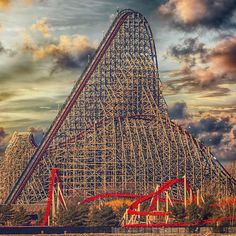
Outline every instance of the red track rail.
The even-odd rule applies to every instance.
[[[161,203],[166,201],[166,199],[161,197],[161,193],[165,192],[167,190],[171,187],[176,184],[180,184],[184,186],[184,180],[179,178],[175,178],[177,179],[172,179],[167,181],[160,186],[158,190],[147,195],[134,194],[126,193],[117,193],[119,192],[99,194],[89,197],[83,200],[80,204],[84,204],[100,199],[115,197],[128,198],[138,199],[129,206],[127,212],[129,215],[146,216],[162,216],[164,217],[170,215],[171,211],[157,211],[155,210],[158,199]],[[192,222],[175,222],[169,223],[161,222],[150,224],[143,223],[137,224],[127,224],[123,226],[128,228],[145,227],[180,227],[195,226],[211,224],[215,223],[216,219],[208,219],[204,220]],[[45,211],[43,220],[41,224],[42,226],[46,225],[49,217],[52,205],[52,199],[55,181],[56,180],[60,185],[61,181],[59,175],[59,171],[55,168],[53,168],[51,173],[47,205]],[[236,198],[231,198],[219,203],[213,204],[212,203],[212,207],[227,205],[236,204]],[[138,206],[148,200],[151,200],[151,206],[148,211],[138,211]],[[236,220],[236,216],[230,216],[228,217],[217,218],[217,222]],[[191,190],[191,186],[188,184],[186,184],[186,189],[189,193]],[[61,203],[64,204],[63,197],[59,191],[59,195]],[[171,200],[173,203],[178,202],[184,202],[181,200],[173,199]],[[194,194],[192,199],[195,200]]]
[[[52,205],[52,199],[54,187],[55,182],[55,178],[58,184],[59,183],[60,185],[61,181],[59,176],[59,172],[58,169],[54,168],[53,168],[51,173],[49,189],[48,194],[48,199],[46,209],[44,215],[43,220],[41,224],[43,226],[45,226],[47,224],[48,218],[49,217]],[[59,192],[59,196],[62,204],[64,205],[64,202],[62,201],[63,197],[61,194],[61,192]]]
[[[156,205],[156,201],[159,197],[160,198],[161,193],[165,191],[171,187],[173,185],[177,183],[184,185],[184,181],[183,179],[175,178],[177,179],[172,179],[167,181],[163,184],[160,186],[158,190],[140,198],[128,207],[128,214],[134,215],[145,216],[149,215],[152,216],[165,216],[170,214],[170,212],[166,212],[154,211],[155,205]],[[141,211],[143,212],[137,211],[139,204],[140,204],[148,200],[152,199],[153,197],[153,199],[150,211]],[[186,186],[188,193],[191,189],[191,188],[189,184],[187,184]]]

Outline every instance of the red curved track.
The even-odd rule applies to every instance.
[[[59,176],[59,172],[58,169],[54,168],[53,167],[51,174],[49,188],[48,195],[48,199],[46,209],[44,215],[43,220],[41,224],[42,226],[46,225],[48,221],[48,217],[49,217],[52,205],[52,199],[54,187],[55,182],[55,178],[58,184],[59,183],[60,185],[61,181]],[[64,204],[63,200],[62,202],[63,197],[60,191],[59,192],[59,197],[62,204]]]
[[[130,206],[128,208],[128,214],[134,215],[145,216],[149,215],[152,216],[165,216],[170,214],[170,212],[166,212],[154,211],[156,205],[157,199],[159,199],[162,192],[166,191],[168,189],[173,185],[177,183],[184,185],[184,180],[182,179],[177,178],[175,179],[169,180],[160,186],[158,190],[140,198],[136,201]],[[150,210],[151,211],[141,211],[143,212],[137,211],[139,204],[143,203],[143,202],[151,199],[153,198],[152,204]],[[190,185],[186,184],[187,191],[189,192],[191,189]]]
[[[100,199],[108,198],[113,197],[123,197],[132,198],[137,200],[129,206],[127,212],[129,215],[146,216],[162,216],[164,217],[170,215],[171,211],[159,211],[155,210],[156,208],[157,201],[164,202],[167,200],[165,198],[161,198],[161,194],[167,190],[171,187],[176,184],[180,184],[184,186],[184,179],[177,178],[173,179],[167,181],[158,188],[158,190],[147,195],[132,194],[126,193],[107,193],[95,195],[87,198],[83,200],[80,204],[84,204]],[[143,223],[137,224],[125,224],[124,227],[175,227],[197,225],[204,225],[211,224],[215,223],[215,219],[209,219],[205,220],[192,222],[175,222],[169,223],[161,222],[150,224]],[[43,220],[41,225],[46,225],[49,217],[52,205],[52,199],[55,181],[60,184],[61,180],[60,179],[58,170],[55,168],[53,168],[51,173],[49,189],[48,194],[48,199]],[[235,204],[236,202],[236,198],[231,198],[219,203],[213,204],[212,203],[212,207],[228,205]],[[148,211],[138,211],[139,205],[147,200],[151,200],[151,205]],[[236,220],[236,216],[229,217],[224,217],[217,219],[217,222]],[[186,184],[186,189],[189,193],[191,190],[191,186],[188,184]],[[65,203],[62,201],[63,197],[59,190],[59,197],[63,205]],[[182,200],[172,199],[172,202],[182,202]],[[194,196],[193,195],[193,200],[196,200]]]

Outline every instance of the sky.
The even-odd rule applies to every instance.
[[[81,0],[0,0],[0,156],[4,155],[4,151],[12,133],[16,131],[31,131],[36,135],[46,131],[56,115],[88,61],[88,56],[94,52],[119,10],[128,8],[141,12],[147,19],[152,29],[156,45],[160,76],[162,82],[163,92],[168,105],[170,117],[189,131],[192,135],[211,147],[212,151],[216,157],[224,163],[228,161],[236,160],[236,0]]]

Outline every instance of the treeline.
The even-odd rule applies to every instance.
[[[52,220],[52,224],[58,226],[62,225],[65,226],[87,226],[91,227],[98,226],[119,226],[121,220],[123,216],[128,205],[123,200],[117,200],[101,204],[78,204],[78,201],[69,201],[67,204],[67,209],[60,207],[56,213],[56,217]],[[40,225],[43,219],[44,212],[40,211],[37,214],[37,218],[36,222],[32,220],[30,216],[27,212],[25,208],[21,207],[18,210],[14,209],[12,205],[0,205],[0,225],[5,226],[28,226],[33,224],[36,225]]]
[[[123,216],[127,208],[131,203],[131,200],[118,199],[106,202],[93,202],[89,204],[78,204],[78,199],[74,199],[72,200],[67,200],[67,210],[61,207],[58,209],[54,218],[51,216],[52,225],[61,226],[59,225],[68,226],[87,226],[91,227],[100,226],[113,226],[111,227],[119,226]],[[226,222],[217,221],[223,217],[227,217],[236,216],[236,204],[220,206],[214,204],[217,202],[215,197],[209,195],[198,205],[194,202],[189,204],[186,209],[182,203],[175,203],[170,209],[171,214],[168,222],[199,222],[210,219],[214,219],[214,224],[213,226],[215,230],[221,229],[227,226],[233,225],[235,222],[224,221]],[[9,226],[14,225],[18,226],[19,225],[26,226],[32,224],[32,219],[24,208],[22,207],[15,209],[10,205],[0,205],[0,225]],[[38,218],[36,222],[34,220],[34,225],[40,225],[43,218],[44,212],[40,211],[38,213]],[[199,228],[196,224],[189,227],[189,232],[199,232]],[[145,221],[145,219],[141,217],[141,221]],[[148,208],[148,203],[146,207]]]
[[[197,222],[202,222],[206,220],[213,219],[214,223],[211,225],[214,232],[223,232],[225,227],[227,227],[235,224],[235,222],[233,221],[219,221],[220,218],[236,216],[236,204],[227,205],[221,206],[217,206],[216,202],[217,202],[214,196],[209,195],[204,198],[204,202],[203,200],[200,205],[197,205],[194,201],[185,208],[183,204],[177,204],[173,205],[170,209],[171,213],[171,218],[172,218],[174,222],[186,222],[193,223],[192,226],[189,226],[189,232],[194,233],[196,233],[200,231],[200,230],[199,226],[193,224]]]
[[[18,226],[26,226],[30,225],[31,221],[31,219],[26,210],[24,207],[21,207],[17,210],[14,209],[12,205],[0,205],[0,225],[5,226],[13,226],[11,225]]]
[[[82,204],[78,206],[71,204],[72,205],[68,205],[68,209],[63,209],[61,208],[57,215],[55,219],[55,225],[74,226],[87,226],[91,227],[100,226],[119,226],[121,220],[127,207],[126,205],[122,206],[116,210],[115,210],[110,206],[105,204],[95,205]]]

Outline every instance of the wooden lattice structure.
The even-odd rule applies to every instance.
[[[28,132],[14,132],[10,140],[5,152],[3,159],[0,164],[0,191],[1,201],[5,199],[13,187],[15,182],[16,182],[27,165],[29,161],[36,149],[36,145],[34,141],[32,133]]]
[[[180,178],[186,175],[190,185],[196,190],[207,186],[223,194],[233,194],[235,190],[235,182],[206,147],[179,126],[170,120],[166,104],[161,91],[161,83],[159,77],[155,45],[150,27],[144,16],[131,10],[124,10],[119,13],[101,43],[96,53],[86,68],[46,134],[41,144],[27,165],[5,201],[7,203],[34,203],[46,199],[49,185],[49,176],[52,168],[59,168],[61,175],[63,195],[68,196],[72,192],[78,190],[85,196],[112,191],[144,194],[153,191],[157,185],[173,178]],[[180,190],[176,189],[175,195]]]

